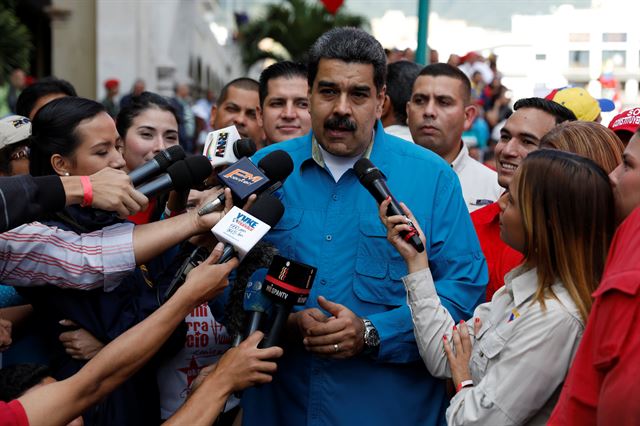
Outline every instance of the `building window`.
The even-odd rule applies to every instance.
[[[627,40],[627,34],[625,33],[603,33],[602,36],[602,41],[605,42],[626,42]]]
[[[569,51],[569,66],[576,68],[589,68],[589,51],[583,50],[575,50],[573,51]]]
[[[620,50],[606,50],[602,52],[602,62],[605,67],[609,61],[616,68],[624,68],[626,65],[626,51]]]
[[[546,54],[536,54],[535,59],[538,61],[542,61],[546,60]]]
[[[588,33],[570,33],[569,36],[569,41],[572,42],[589,42],[590,40],[590,34]]]

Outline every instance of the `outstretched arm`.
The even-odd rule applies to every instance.
[[[237,266],[238,262],[236,258],[222,265],[215,264],[222,252],[222,244],[218,244],[209,258],[190,273],[184,285],[178,289],[174,296],[149,317],[106,346],[87,364],[75,375],[63,381],[43,386],[19,398],[20,402],[26,411],[31,426],[65,424],[107,395],[144,365],[156,352],[177,326],[193,308],[221,293],[228,282],[227,277],[231,270]]]

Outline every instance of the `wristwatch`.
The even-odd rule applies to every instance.
[[[373,324],[369,319],[363,318],[364,330],[364,348],[363,353],[369,355],[374,355],[378,352],[380,344],[380,338],[377,330]]]

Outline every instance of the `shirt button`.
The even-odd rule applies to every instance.
[[[336,201],[338,200],[338,196],[335,194],[333,194],[332,197],[333,200]]]
[[[484,357],[484,353],[481,351],[480,350],[479,355],[480,357]]]
[[[321,279],[320,282],[321,285],[326,285],[326,281],[325,279]]]
[[[330,241],[332,240],[332,236],[330,235],[326,235],[325,239],[327,240],[325,241]]]

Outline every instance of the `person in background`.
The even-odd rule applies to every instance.
[[[116,102],[116,98],[119,92],[119,81],[116,79],[109,79],[104,82],[104,86],[106,91],[105,97],[103,98],[101,102],[105,107],[108,114],[115,119],[118,114],[120,108],[118,102]]]
[[[130,92],[126,94],[121,98],[120,103],[120,107],[121,109],[130,104],[131,98],[135,96],[139,96],[141,93],[145,91],[146,85],[145,81],[139,77],[135,81]]]
[[[51,101],[58,98],[69,96],[77,96],[75,88],[67,81],[51,76],[42,79],[24,89],[21,93],[17,100],[16,107],[16,114],[22,116],[27,117],[32,121],[39,109]]]
[[[640,366],[640,340],[637,331],[637,320],[640,316],[640,137],[636,131],[625,148],[623,160],[609,176],[613,191],[619,225],[610,248],[602,280],[597,290],[593,293],[594,301],[585,332],[555,408],[548,424],[553,426],[566,425],[594,425],[598,424],[633,425],[640,417],[640,390],[636,379]]]
[[[466,205],[469,212],[496,201],[500,195],[501,189],[496,179],[496,173],[469,156],[469,151],[462,139],[463,131],[469,129],[477,114],[476,106],[471,103],[469,78],[457,68],[447,64],[437,63],[423,68],[414,82],[410,100],[406,106],[409,127],[415,143],[436,153],[452,167],[459,179]]]
[[[603,126],[595,122],[575,121],[573,122],[565,122],[555,127],[543,137],[540,144],[540,148],[550,148],[577,154],[590,159],[600,166],[608,175],[622,162],[624,147],[622,143],[615,133]]]
[[[14,115],[0,119],[0,176],[13,176],[29,173],[29,155],[30,151],[29,144],[29,138],[31,134],[31,123],[29,119],[21,116]]]
[[[266,137],[265,141],[267,145],[305,135],[311,130],[311,118],[309,112],[309,105],[307,75],[307,69],[303,64],[286,61],[273,64],[262,71],[259,81],[259,89],[260,107],[258,111],[258,123],[262,127]]]
[[[438,297],[432,277],[428,255],[419,253],[398,234],[409,229],[406,218],[402,216],[385,217],[389,201],[380,204],[379,215],[388,232],[388,239],[401,254],[407,263],[409,274],[403,278],[413,319],[416,338],[423,361],[433,376],[452,379],[457,390],[447,409],[447,425],[483,424],[497,425],[544,424],[550,415],[567,372],[578,347],[592,303],[591,294],[598,286],[615,226],[613,195],[606,173],[592,161],[574,154],[552,150],[540,150],[529,155],[521,164],[510,183],[508,197],[500,215],[501,239],[523,255],[523,263],[506,275],[506,285],[496,292],[491,301],[477,307],[472,318],[457,325]],[[417,223],[409,210],[404,210],[411,221]]]
[[[171,104],[175,110],[178,117],[179,139],[181,145],[187,153],[194,153],[194,139],[196,135],[196,127],[195,116],[191,106],[190,89],[189,85],[186,83],[177,83],[174,88],[174,96],[171,100]]]
[[[537,150],[543,136],[560,122],[575,120],[575,115],[568,109],[551,101],[540,98],[524,98],[514,104],[514,114],[510,116],[500,132],[500,139],[495,148],[498,183],[501,187],[507,189],[515,173],[522,162],[530,152]],[[487,288],[486,300],[490,301],[494,293],[504,285],[504,276],[522,261],[522,256],[500,239],[499,215],[501,210],[500,203],[496,202],[475,211],[471,215],[472,220],[488,265],[489,273],[489,281]]]
[[[577,87],[564,87],[566,88],[554,89],[544,98],[564,106],[574,113],[578,120],[583,121],[593,121],[599,124],[602,120],[601,112],[609,112],[614,110],[615,106],[614,102],[608,99],[595,99],[588,91],[583,88]]]
[[[211,109],[216,103],[216,96],[214,91],[207,88],[205,96],[198,99],[193,105],[192,110],[195,117],[196,129],[196,138],[195,153],[202,153],[205,145],[208,134],[212,131],[211,122]]]
[[[264,132],[258,121],[258,112],[260,107],[259,94],[259,83],[252,79],[243,77],[234,80],[226,84],[221,91],[217,105],[212,106],[211,113],[211,125],[214,130],[219,130],[228,126],[235,125],[242,138],[250,138],[255,144],[258,149],[263,148],[265,137]]]
[[[420,71],[420,66],[412,62],[406,61],[398,61],[387,65],[387,90],[382,112],[381,121],[386,133],[399,137],[408,141],[413,142],[410,130],[407,124],[407,103],[410,101],[413,84]]]
[[[633,108],[622,112],[614,117],[609,123],[608,128],[614,132],[620,139],[625,147],[631,138],[640,126],[640,108]]]

